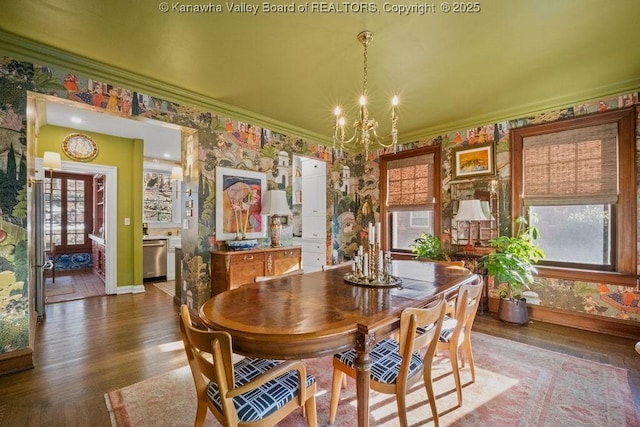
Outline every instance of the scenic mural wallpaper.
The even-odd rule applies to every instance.
[[[182,126],[186,130],[182,145],[183,185],[192,188],[194,204],[187,219],[193,225],[182,231],[183,302],[195,309],[210,297],[209,251],[221,243],[216,240],[216,167],[222,167],[265,173],[267,189],[283,189],[292,200],[293,155],[312,157],[327,162],[327,248],[327,263],[335,263],[351,257],[366,234],[367,223],[379,221],[380,207],[378,156],[384,151],[372,152],[367,159],[361,154],[336,155],[331,147],[272,131],[251,123],[158,98],[70,72],[4,57],[0,59],[0,353],[12,352],[30,346],[30,298],[29,269],[35,267],[27,255],[28,175],[32,173],[34,158],[28,158],[27,135],[27,91],[68,99],[125,116],[138,116]],[[492,144],[495,152],[495,190],[500,201],[499,218],[501,233],[509,233],[510,157],[509,129],[530,124],[553,121],[638,103],[638,93],[633,93],[583,103],[565,109],[498,123],[480,124],[475,128],[458,130],[402,145],[402,151],[433,144],[441,146],[443,179],[443,238],[451,233],[453,163],[451,154],[455,148],[480,144]],[[537,281],[532,290],[536,296],[530,303],[598,316],[605,316],[640,322],[639,296],[637,290],[608,284],[545,279]],[[291,226],[283,229],[283,242],[290,245],[293,236]],[[162,191],[163,183],[149,185]],[[136,284],[118,283],[119,287]],[[264,246],[270,244],[265,234]]]

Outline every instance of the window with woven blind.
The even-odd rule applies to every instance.
[[[386,165],[387,171],[387,206],[390,211],[402,211],[426,209],[433,206],[433,200],[434,196],[433,189],[434,155],[431,153],[414,157],[388,161]]]
[[[526,204],[556,204],[615,203],[617,199],[618,187],[617,141],[618,129],[616,123],[608,123],[600,125],[523,138],[523,197]]]
[[[441,189],[440,174],[440,146],[435,146],[405,151],[395,154],[388,154],[380,157],[381,193],[381,221],[383,228],[383,246],[387,249],[398,251],[409,251],[412,243],[424,232],[429,234],[438,235],[440,228],[440,193]]]
[[[512,153],[512,216],[528,215],[540,231],[540,236],[536,243],[545,250],[546,257],[540,264],[577,271],[599,270],[627,274],[636,274],[636,232],[635,183],[636,179],[635,150],[635,110],[623,109],[550,123],[514,129],[511,134]]]

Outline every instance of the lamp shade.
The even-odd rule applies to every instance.
[[[172,180],[183,181],[183,172],[181,167],[179,166],[175,166],[172,168],[171,177]]]
[[[495,219],[491,213],[490,208],[489,202],[487,201],[481,201],[481,204],[483,212],[487,220],[495,220]]]
[[[459,206],[458,211],[453,221],[485,221],[491,219],[485,215],[482,208],[481,201],[474,199],[472,200],[461,200]]]
[[[283,190],[269,190],[263,199],[262,212],[263,215],[272,215],[287,216],[292,214],[286,199],[286,192]]]
[[[44,152],[42,164],[43,168],[51,170],[56,169],[61,169],[61,158],[59,153],[55,152]]]

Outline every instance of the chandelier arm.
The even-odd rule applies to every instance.
[[[383,136],[378,135],[376,131],[374,129],[373,134],[375,138],[374,137],[376,143],[385,147],[390,147],[395,144],[394,143],[392,136],[393,138],[393,133]],[[391,141],[387,143],[388,142],[384,142],[384,140],[391,139]]]

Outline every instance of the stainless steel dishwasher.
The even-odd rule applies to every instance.
[[[143,280],[154,278],[161,278],[166,279],[167,271],[167,243],[166,239],[147,239],[143,241]]]

